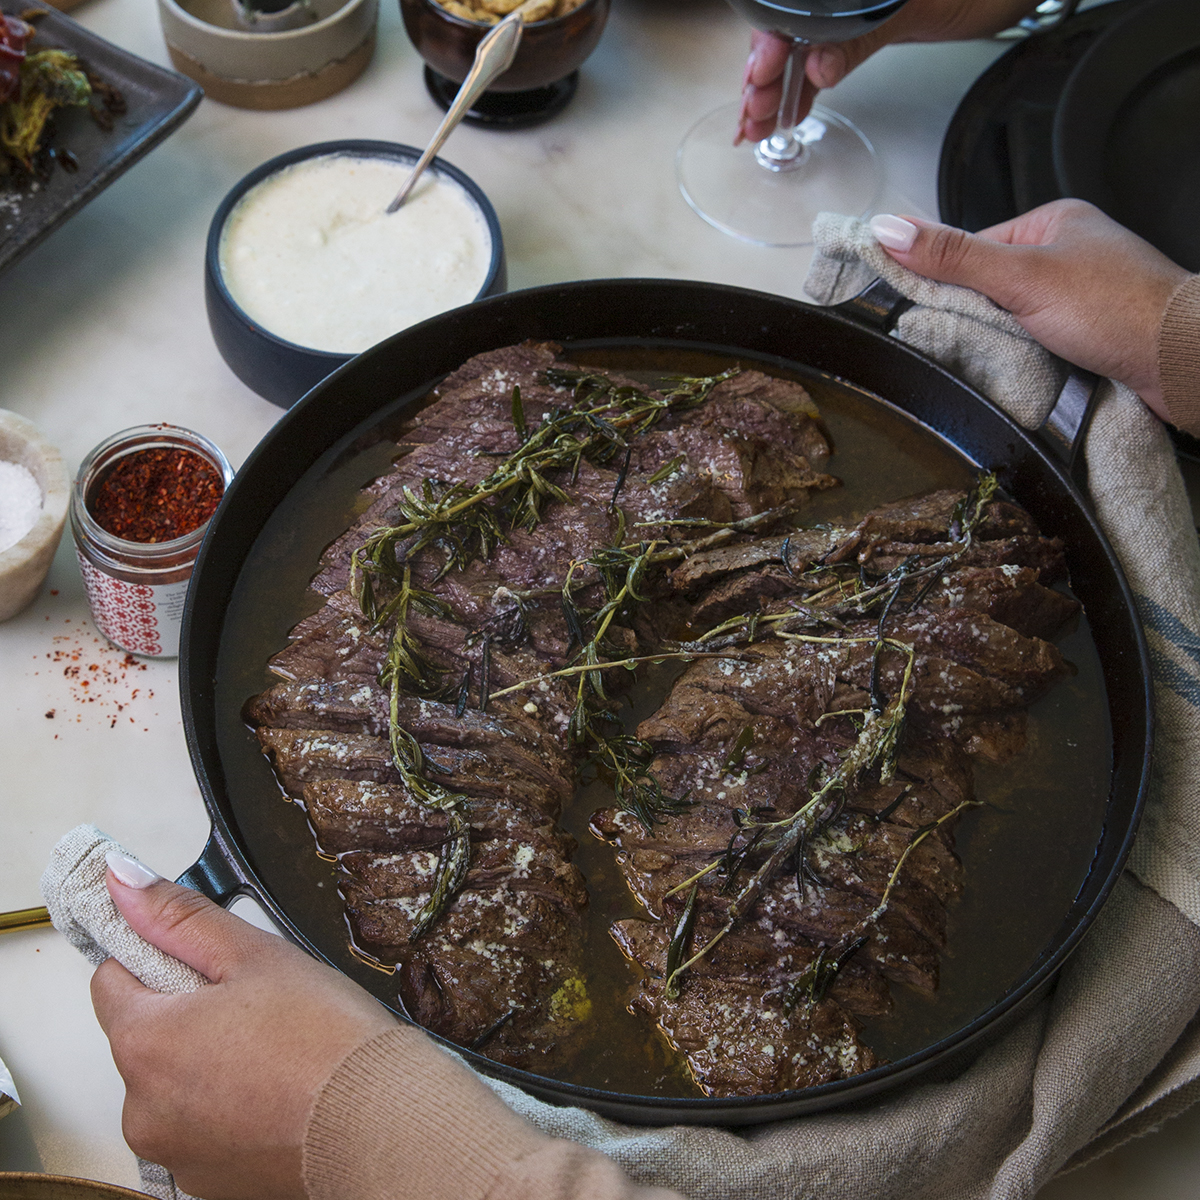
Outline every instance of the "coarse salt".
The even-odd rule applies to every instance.
[[[43,502],[42,492],[35,478],[25,466],[16,463],[0,460],[0,553],[15,545],[32,529],[40,514]]]

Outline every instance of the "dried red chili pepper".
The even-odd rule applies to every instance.
[[[142,543],[156,543],[174,540],[196,529],[209,519],[219,504],[224,488],[222,477],[213,466],[198,454],[188,450],[167,447],[140,450],[124,456],[90,493],[87,507],[95,521],[106,531],[122,539]]]
[[[17,97],[20,86],[20,69],[25,57],[26,44],[34,32],[33,28],[23,21],[0,13],[0,104]]]

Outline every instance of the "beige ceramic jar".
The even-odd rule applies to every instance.
[[[238,107],[254,109],[284,109],[308,104],[332,95],[354,81],[370,62],[374,48],[379,0],[305,0],[306,11],[316,20],[301,27],[269,32],[248,29],[238,19],[231,0],[157,0],[166,45],[174,67],[201,85],[208,97]]]

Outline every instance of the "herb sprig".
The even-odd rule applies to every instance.
[[[667,974],[663,991],[670,1001],[679,998],[685,972],[707,956],[750,913],[768,885],[823,822],[825,811],[836,796],[843,797],[863,774],[877,765],[882,783],[892,779],[911,690],[915,651],[910,645],[886,638],[886,645],[906,655],[906,663],[899,689],[881,712],[867,711],[857,738],[834,769],[823,768],[818,786],[796,812],[776,820],[756,820],[747,816],[741,823],[741,831],[752,830],[758,846],[770,851],[728,907],[724,924],[701,948]],[[670,890],[676,892],[697,884],[702,877],[720,866],[720,859]],[[874,639],[828,639],[790,635],[798,640],[812,642],[845,641],[865,641]]]
[[[534,530],[548,502],[573,503],[569,493],[549,476],[566,471],[576,479],[582,461],[604,465],[624,451],[624,460],[612,498],[613,509],[629,463],[629,437],[645,432],[667,414],[700,406],[718,384],[738,373],[737,368],[707,377],[675,377],[657,394],[615,382],[601,373],[553,368],[543,374],[550,385],[570,389],[572,402],[529,429],[519,387],[513,387],[510,414],[521,445],[478,484],[456,483],[440,491],[427,479],[420,494],[405,486],[397,503],[399,522],[374,530],[350,557],[350,590],[375,631],[391,625],[388,648],[378,679],[389,695],[389,739],[394,765],[415,800],[447,814],[448,830],[440,851],[431,896],[417,917],[409,940],[419,939],[441,915],[465,879],[470,859],[468,799],[431,780],[418,742],[398,723],[399,697],[406,692],[429,698],[455,698],[460,714],[469,700],[470,671],[455,685],[430,661],[408,622],[412,612],[445,619],[453,613],[434,593],[412,585],[411,564],[417,554],[436,547],[445,557],[433,582],[492,554],[514,529]],[[594,744],[596,760],[612,772],[620,799],[649,823],[656,812],[678,810],[648,770],[651,747],[627,735],[606,735],[599,726],[609,715],[601,677],[603,640],[614,616],[637,595],[636,587],[656,544],[627,563],[628,551],[621,549],[625,521],[621,513],[616,547],[598,552],[592,564],[611,593],[602,608],[589,618],[596,631],[583,648],[587,669],[580,675],[579,698],[571,728],[572,740]],[[490,635],[482,637],[480,707],[486,709],[490,690]],[[564,613],[570,601],[571,574],[564,585]],[[621,569],[625,577],[613,593]],[[521,626],[525,619],[515,598]]]

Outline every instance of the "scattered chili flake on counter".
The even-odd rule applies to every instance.
[[[33,669],[32,675],[46,677],[45,700],[51,704],[43,715],[58,728],[64,723],[113,729],[128,724],[149,732],[148,717],[160,718],[149,665],[98,636],[88,621],[68,619],[64,621],[66,632],[52,637],[50,651],[32,656],[41,669]]]
[[[142,543],[156,543],[174,540],[195,530],[211,517],[222,497],[224,486],[220,473],[198,453],[174,447],[161,447],[136,451],[121,458],[111,471],[103,477],[88,497],[88,508],[96,522],[106,531],[125,540]]]

